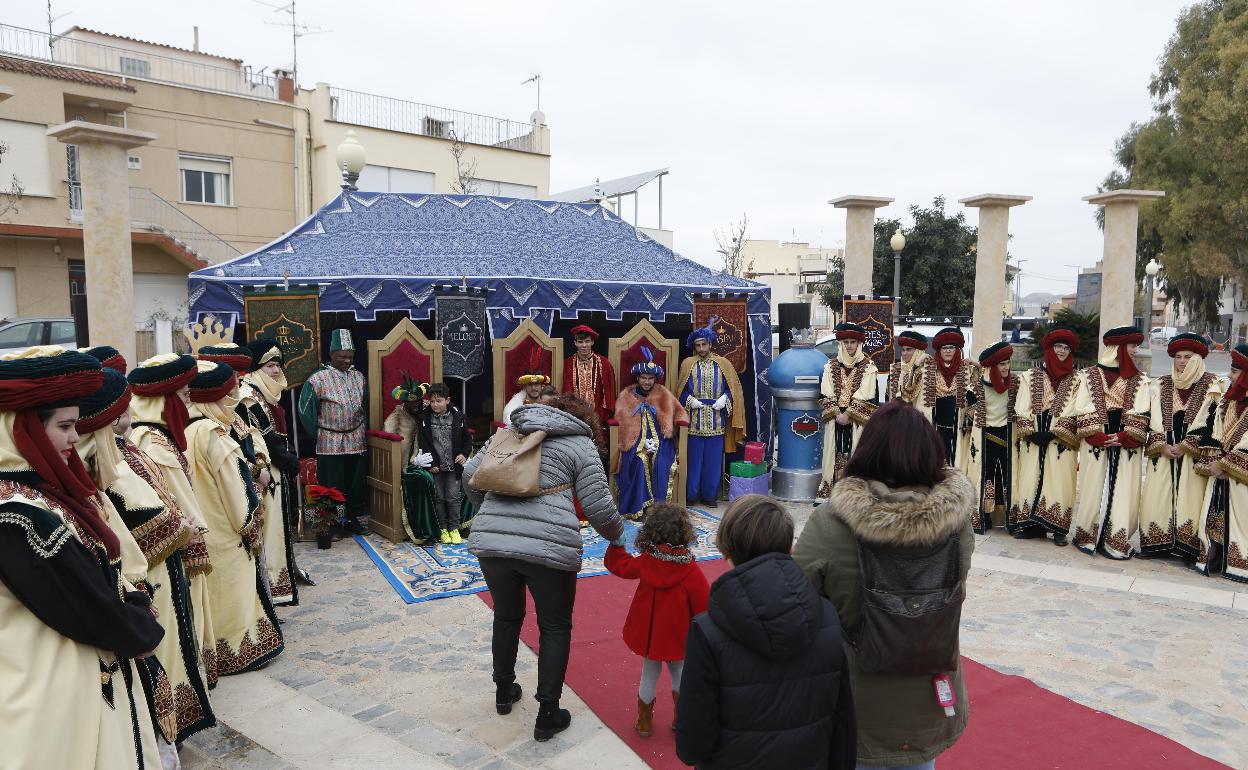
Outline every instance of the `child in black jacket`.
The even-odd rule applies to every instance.
[[[459,544],[463,542],[459,532],[462,497],[461,479],[463,466],[471,452],[471,439],[462,413],[451,404],[449,389],[444,383],[434,383],[428,390],[429,408],[422,410],[419,419],[419,446],[432,455],[432,463],[429,469],[435,480],[435,505],[440,531],[440,542],[444,544]]]
[[[856,759],[856,727],[850,681],[836,608],[819,594],[790,556],[794,530],[792,519],[776,501],[758,494],[737,498],[726,511],[718,531],[718,547],[735,567],[713,583],[707,612],[697,615],[689,630],[676,726],[677,755],[687,764],[703,768],[820,768],[853,770]]]

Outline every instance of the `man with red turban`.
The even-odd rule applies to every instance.
[[[1012,533],[1016,526],[1006,518],[1006,512],[1011,509],[1014,474],[1011,447],[1011,434],[1019,379],[1010,372],[1010,365],[1013,349],[1010,343],[1001,341],[983,350],[979,357],[981,375],[977,377],[967,398],[973,421],[973,427],[968,453],[968,476],[978,488],[979,504],[971,517],[973,527],[977,533],[984,534],[992,527],[994,517]],[[1034,526],[1025,521],[1019,526]]]
[[[1157,379],[1152,390],[1149,438],[1145,448],[1146,453],[1144,489],[1140,513],[1141,553],[1145,555],[1177,554],[1191,561],[1199,555],[1200,543],[1197,533],[1199,515],[1208,485],[1208,477],[1195,472],[1196,465],[1210,453],[1217,406],[1221,389],[1216,376],[1204,370],[1208,348],[1205,340],[1196,334],[1182,333],[1169,340],[1167,352],[1173,360],[1172,372]]]
[[[571,334],[576,352],[563,361],[563,391],[578,396],[592,405],[605,431],[608,421],[614,414],[615,398],[618,390],[615,372],[607,357],[593,350],[599,336],[598,332],[588,325],[581,324],[572,329]]]
[[[966,470],[971,428],[966,394],[973,385],[972,364],[963,359],[965,338],[958,328],[947,327],[936,334],[933,340],[933,347],[936,353],[933,363],[929,365],[928,375],[934,384],[926,388],[925,403],[930,400],[931,417],[945,445],[947,465]]]
[[[1197,570],[1206,574],[1220,572],[1227,578],[1239,582],[1248,582],[1248,483],[1248,344],[1238,344],[1231,353],[1230,385],[1216,411],[1213,433],[1204,462],[1197,466],[1197,472],[1210,475],[1214,479],[1208,485],[1198,529],[1199,551],[1195,565]]]
[[[932,364],[932,358],[925,353],[930,341],[922,333],[912,330],[904,330],[897,335],[897,341],[901,354],[901,359],[891,365],[886,385],[886,401],[899,398],[916,407],[931,420],[931,407],[926,398],[928,386],[935,384],[928,375],[929,364]]]
[[[1043,337],[1043,364],[1024,373],[1019,377],[1018,396],[1015,403],[1014,427],[1016,484],[1008,519],[1014,526],[1012,536],[1019,538],[1043,537],[1046,531],[1052,532],[1054,545],[1067,546],[1075,499],[1078,441],[1075,435],[1074,404],[1079,381],[1075,372],[1075,355],[1079,342],[1078,335],[1069,328],[1055,327]],[[1038,527],[1023,526],[1028,520]]]
[[[822,479],[817,497],[828,497],[833,486],[841,478],[858,436],[878,404],[877,367],[861,348],[866,336],[865,328],[855,323],[841,323],[834,328],[838,346],[837,357],[826,364],[821,382],[822,406],[822,420],[824,424]]]
[[[1080,385],[1074,409],[1077,437],[1082,441],[1077,482],[1079,495],[1074,517],[1075,546],[1089,554],[1100,552],[1112,559],[1125,560],[1139,550],[1139,508],[1145,444],[1148,437],[1150,398],[1149,378],[1137,369],[1133,356],[1144,334],[1136,327],[1112,328],[1102,336],[1105,348],[1097,364],[1079,372]]]

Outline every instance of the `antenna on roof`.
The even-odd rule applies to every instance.
[[[298,84],[298,39],[304,36],[327,33],[333,31],[299,22],[296,9],[296,0],[292,0],[286,5],[271,4],[262,0],[252,0],[259,4],[272,9],[276,13],[285,13],[290,17],[290,21],[278,22],[266,21],[265,24],[270,25],[287,27],[291,30],[292,42],[292,78],[297,90]]]
[[[70,15],[72,12],[66,12],[58,16],[53,16],[52,4],[51,0],[47,0],[47,19],[49,38],[48,44],[51,59],[55,60],[53,48],[56,37],[53,31],[53,23]]]

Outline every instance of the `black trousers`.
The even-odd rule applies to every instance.
[[[575,571],[560,570],[513,558],[483,557],[479,562],[494,603],[494,614],[492,644],[493,680],[498,685],[507,685],[515,681],[515,666],[521,629],[526,611],[526,586],[534,601],[540,635],[538,658],[538,685],[535,698],[540,702],[554,703],[560,699],[569,658],[577,575]]]
[[[317,454],[317,479],[319,484],[338,488],[346,498],[346,515],[353,519],[368,513],[369,505],[366,478],[368,470],[369,454],[366,452],[355,454],[327,455]]]

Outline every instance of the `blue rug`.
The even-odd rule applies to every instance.
[[[403,601],[410,604],[446,597],[477,593],[488,590],[477,559],[467,551],[467,544],[420,547],[409,541],[396,544],[376,534],[365,536],[355,535],[354,539],[371,559],[382,575]],[[700,561],[723,558],[714,543],[719,521],[718,517],[704,510],[691,508],[697,539],[693,547],[696,558]],[[581,532],[583,543],[583,560],[579,578],[608,574],[603,562],[608,543],[591,528],[583,528]],[[626,533],[630,552],[637,553],[632,544],[640,527],[640,523],[625,521]]]

